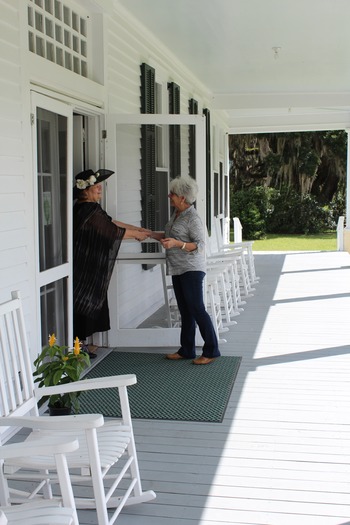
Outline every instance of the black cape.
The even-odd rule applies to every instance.
[[[73,206],[73,304],[74,316],[84,316],[88,319],[98,319],[104,305],[107,306],[107,293],[109,284],[122,239],[125,233],[125,229],[119,227],[112,222],[112,218],[104,211],[98,203],[85,202],[77,203]]]

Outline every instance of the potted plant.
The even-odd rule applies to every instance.
[[[38,384],[39,387],[65,384],[79,380],[83,371],[90,365],[90,359],[88,354],[81,351],[81,343],[78,338],[75,339],[73,348],[56,344],[56,340],[55,333],[49,336],[48,346],[45,346],[34,362],[36,370],[32,373],[35,378],[34,382]],[[48,404],[51,415],[57,415],[57,413],[61,413],[69,414],[73,410],[75,413],[79,411],[79,402],[78,397],[81,392],[73,392],[53,395],[48,398]],[[43,401],[47,400],[43,397]]]

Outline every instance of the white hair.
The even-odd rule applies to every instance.
[[[181,197],[185,197],[185,199],[188,204],[193,204],[196,199],[198,191],[198,186],[196,181],[192,177],[186,176],[179,176],[174,179],[170,182],[170,186],[169,188],[171,192]]]

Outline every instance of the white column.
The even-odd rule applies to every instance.
[[[349,133],[350,135],[350,129],[346,129],[347,135],[347,165],[346,186],[346,209],[345,226],[346,228],[350,228],[350,138]]]
[[[342,249],[350,253],[350,139],[350,129],[344,129],[347,133],[347,164],[346,185],[346,189],[345,222],[345,227],[343,230],[343,236],[342,240],[340,230],[337,234],[338,240],[338,246],[342,244]]]

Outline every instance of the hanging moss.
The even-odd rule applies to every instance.
[[[345,214],[345,191],[347,152],[347,135],[345,131],[328,131],[324,132],[308,132],[230,136],[230,150],[231,168],[230,172],[231,192],[231,215],[240,217],[245,238],[255,239],[261,238],[267,233],[316,233],[335,228],[339,216]]]
[[[307,194],[313,195],[321,202],[329,202],[337,192],[339,183],[346,178],[347,134],[343,131],[325,131],[323,132],[308,132],[248,135],[234,135],[230,136],[231,182],[231,188],[235,190],[262,185],[273,188],[290,187],[302,195]]]

